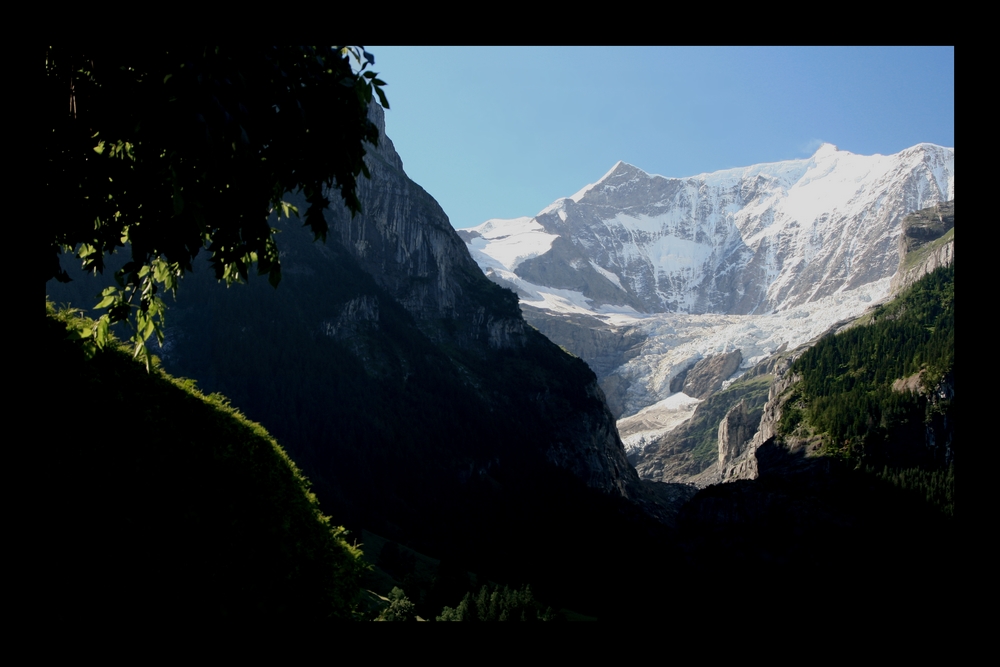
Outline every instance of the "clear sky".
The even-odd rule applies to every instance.
[[[807,157],[824,141],[856,154],[892,154],[922,142],[954,147],[954,47],[397,47],[369,46],[391,107],[386,113],[386,126],[409,176],[438,200],[456,228],[471,227],[489,219],[532,216],[557,199],[569,196],[601,177],[620,159],[653,174],[679,177],[765,162]]]

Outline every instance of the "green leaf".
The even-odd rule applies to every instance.
[[[153,277],[157,282],[166,283],[171,280],[172,276],[171,266],[164,259],[156,259],[153,263]]]
[[[105,315],[98,319],[97,325],[94,331],[94,338],[98,348],[103,348],[110,340],[110,323],[108,315]]]

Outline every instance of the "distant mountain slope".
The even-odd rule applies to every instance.
[[[829,436],[837,443],[861,434],[868,443],[889,437],[887,431],[857,422],[868,420],[887,428],[902,404],[902,393],[889,390],[894,380],[912,387],[920,386],[915,376],[921,363],[930,364],[935,354],[945,360],[933,362],[935,376],[950,372],[954,351],[953,300],[954,202],[918,210],[903,220],[904,234],[900,236],[900,270],[893,282],[904,274],[914,284],[886,304],[875,306],[859,318],[844,319],[797,349],[777,354],[751,368],[723,391],[698,404],[691,419],[673,431],[646,436],[630,454],[642,478],[671,482],[690,481],[702,486],[724,480],[752,477],[757,467],[749,454],[751,436],[758,446],[777,431],[778,398],[811,363],[815,367],[813,347],[830,356],[834,343],[843,344],[851,337],[858,337],[852,353],[834,362],[825,356],[820,370],[809,371],[811,389],[825,394],[815,400],[825,404],[823,433],[830,424],[852,422],[852,435],[839,431]],[[777,377],[767,393],[750,398],[747,393],[763,374]],[[863,400],[842,387],[828,396],[828,388],[839,383],[852,388],[854,383],[864,383]],[[926,274],[934,272],[946,285],[927,295]],[[886,464],[873,451],[854,457],[868,466]],[[913,413],[904,418],[922,434],[924,416]],[[872,328],[857,326],[877,319],[892,321],[877,324],[881,333],[875,336]],[[929,313],[941,308],[952,314],[939,323]],[[876,365],[883,368],[877,387],[867,375],[873,373]],[[934,330],[933,355],[924,339]],[[897,375],[886,378],[884,368],[896,368]],[[882,402],[896,406],[883,415]],[[916,300],[922,304],[911,308],[903,305]],[[718,441],[718,453],[707,445]],[[802,359],[790,370],[791,363],[801,355]],[[923,439],[919,434],[909,433],[910,438]],[[937,441],[951,439],[938,434]],[[828,417],[835,407],[836,419]],[[763,406],[769,392],[771,402]],[[833,331],[844,331],[834,338]],[[942,270],[949,278],[940,277]]]
[[[899,269],[892,279],[890,288],[894,295],[915,282],[921,277],[939,267],[952,264],[954,260],[954,201],[942,203],[911,214],[904,219],[899,240],[900,264]]]
[[[718,425],[718,476],[728,482],[701,489],[679,514],[680,535],[695,571],[732,581],[751,576],[758,589],[773,594],[776,581],[813,599],[862,596],[870,605],[899,605],[899,610],[948,608],[957,598],[956,574],[970,555],[963,548],[955,512],[955,461],[960,445],[955,442],[954,267],[940,267],[855,324],[808,347],[777,356],[768,370],[774,377],[766,404],[753,416],[744,403],[735,403]]]
[[[490,221],[460,232],[481,268],[493,281],[517,291],[527,320],[549,338],[585,360],[595,370],[614,416],[629,420],[618,424],[631,457],[683,421],[700,398],[681,392],[684,374],[696,364],[739,352],[742,360],[733,377],[720,379],[725,383],[782,349],[797,347],[887,297],[899,263],[903,218],[914,210],[954,200],[954,149],[923,143],[894,155],[856,156],[826,143],[811,158],[756,165],[684,178],[657,177],[621,161],[596,183],[554,203],[533,217]],[[664,470],[679,468],[666,461]]]
[[[560,199],[532,218],[492,220],[462,232],[486,275],[516,287],[526,304],[555,311],[625,312],[760,313],[791,308],[894,275],[898,263],[897,242],[902,218],[910,212],[954,198],[954,150],[924,143],[890,156],[860,156],[824,144],[811,158],[759,165],[684,178],[668,178],[648,174],[621,161],[601,179],[571,197]]]
[[[822,454],[844,459],[859,467],[869,467],[879,472],[915,469],[930,473],[943,473],[953,466],[955,457],[955,313],[954,264],[938,268],[914,283],[895,299],[871,312],[868,322],[822,340],[802,354],[788,370],[793,380],[787,389],[771,401],[780,414],[774,429],[778,440],[793,449],[804,441],[815,440]],[[936,501],[953,511],[953,476],[947,500]]]

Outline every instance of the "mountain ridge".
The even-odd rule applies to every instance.
[[[811,158],[753,165],[682,178],[655,176],[620,160],[605,176],[570,197],[560,198],[530,219],[494,220],[463,230],[463,237],[486,274],[519,287],[522,299],[544,309],[598,312],[609,300],[597,293],[594,272],[606,280],[606,289],[624,292],[613,305],[628,305],[633,312],[709,312],[742,314],[794,307],[839,291],[848,290],[895,273],[897,224],[903,215],[933,203],[954,199],[954,149],[922,143],[891,156],[858,156],[825,143]],[[538,269],[524,264],[544,261],[560,278],[548,284]],[[565,239],[580,252],[552,252],[557,238]],[[580,292],[569,303],[545,287]],[[505,250],[517,243],[526,251],[513,263]],[[574,286],[566,276],[575,272],[581,274]],[[595,265],[590,272],[581,258]]]

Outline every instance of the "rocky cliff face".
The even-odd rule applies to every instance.
[[[739,367],[742,360],[742,354],[738,349],[728,353],[710,356],[697,362],[690,370],[685,373],[681,391],[690,396],[701,399],[706,398],[720,389],[724,381],[731,377]]]
[[[916,282],[921,277],[941,266],[948,266],[954,262],[954,200],[910,214],[904,219],[899,240],[899,269],[892,279],[891,291],[894,295]]]
[[[738,404],[729,410],[719,425],[718,440],[719,445],[718,468],[724,472],[728,465],[738,458],[742,454],[746,444],[753,436],[757,429],[758,424],[751,420],[745,401],[741,400]]]
[[[473,351],[486,346],[497,351],[541,344],[536,340],[529,343],[526,324],[518,309],[497,308],[488,294],[493,291],[438,203],[404,174],[400,158],[385,133],[382,107],[372,106],[372,115],[381,135],[379,145],[368,160],[372,180],[362,181],[358,190],[364,211],[352,218],[342,206],[332,216],[331,229],[363,268],[414,317],[419,327],[433,340],[451,342]],[[568,413],[545,404],[550,398],[541,394],[538,400],[556,427],[556,437],[549,445],[545,456],[556,465],[569,470],[595,488],[624,495],[638,479],[625,457],[625,453],[595,377],[583,388],[596,409],[592,414]]]
[[[581,314],[571,314],[557,317],[545,310],[522,304],[521,308],[526,321],[552,341],[586,361],[598,376],[600,385],[612,414],[617,418],[628,408],[624,394],[625,387],[613,374],[614,370],[639,355],[646,338],[642,331],[629,327],[615,327],[596,318]]]
[[[748,424],[746,418],[739,412],[735,415],[727,414],[726,420],[734,419],[742,429],[725,429],[726,423],[720,424],[719,441],[719,461],[720,481],[729,482],[742,479],[756,479],[759,473],[759,469],[756,452],[766,442],[773,441],[782,412],[782,408],[788,398],[787,391],[799,378],[788,372],[791,366],[805,349],[799,349],[792,353],[783,356],[772,364],[772,373],[773,379],[769,388],[767,401],[763,407],[762,414],[755,424]],[[736,430],[737,438],[730,437],[729,430]]]
[[[731,468],[745,458],[751,439],[758,427],[779,356],[758,363],[725,389],[712,393],[699,403],[690,418],[671,430],[655,435],[629,453],[642,479],[676,483],[684,483],[702,487],[720,482]],[[630,418],[620,422],[628,423]]]
[[[359,197],[363,204],[363,213],[353,216],[331,196],[331,230],[364,270],[416,318],[422,330],[434,339],[448,339],[466,347],[485,343],[495,348],[519,347],[525,345],[525,324],[519,314],[490,312],[477,301],[475,291],[484,289],[477,279],[481,273],[438,204],[428,193],[406,176],[401,159],[385,134],[383,109],[373,105],[371,115],[380,132],[380,143],[366,158],[372,178],[359,180]]]

